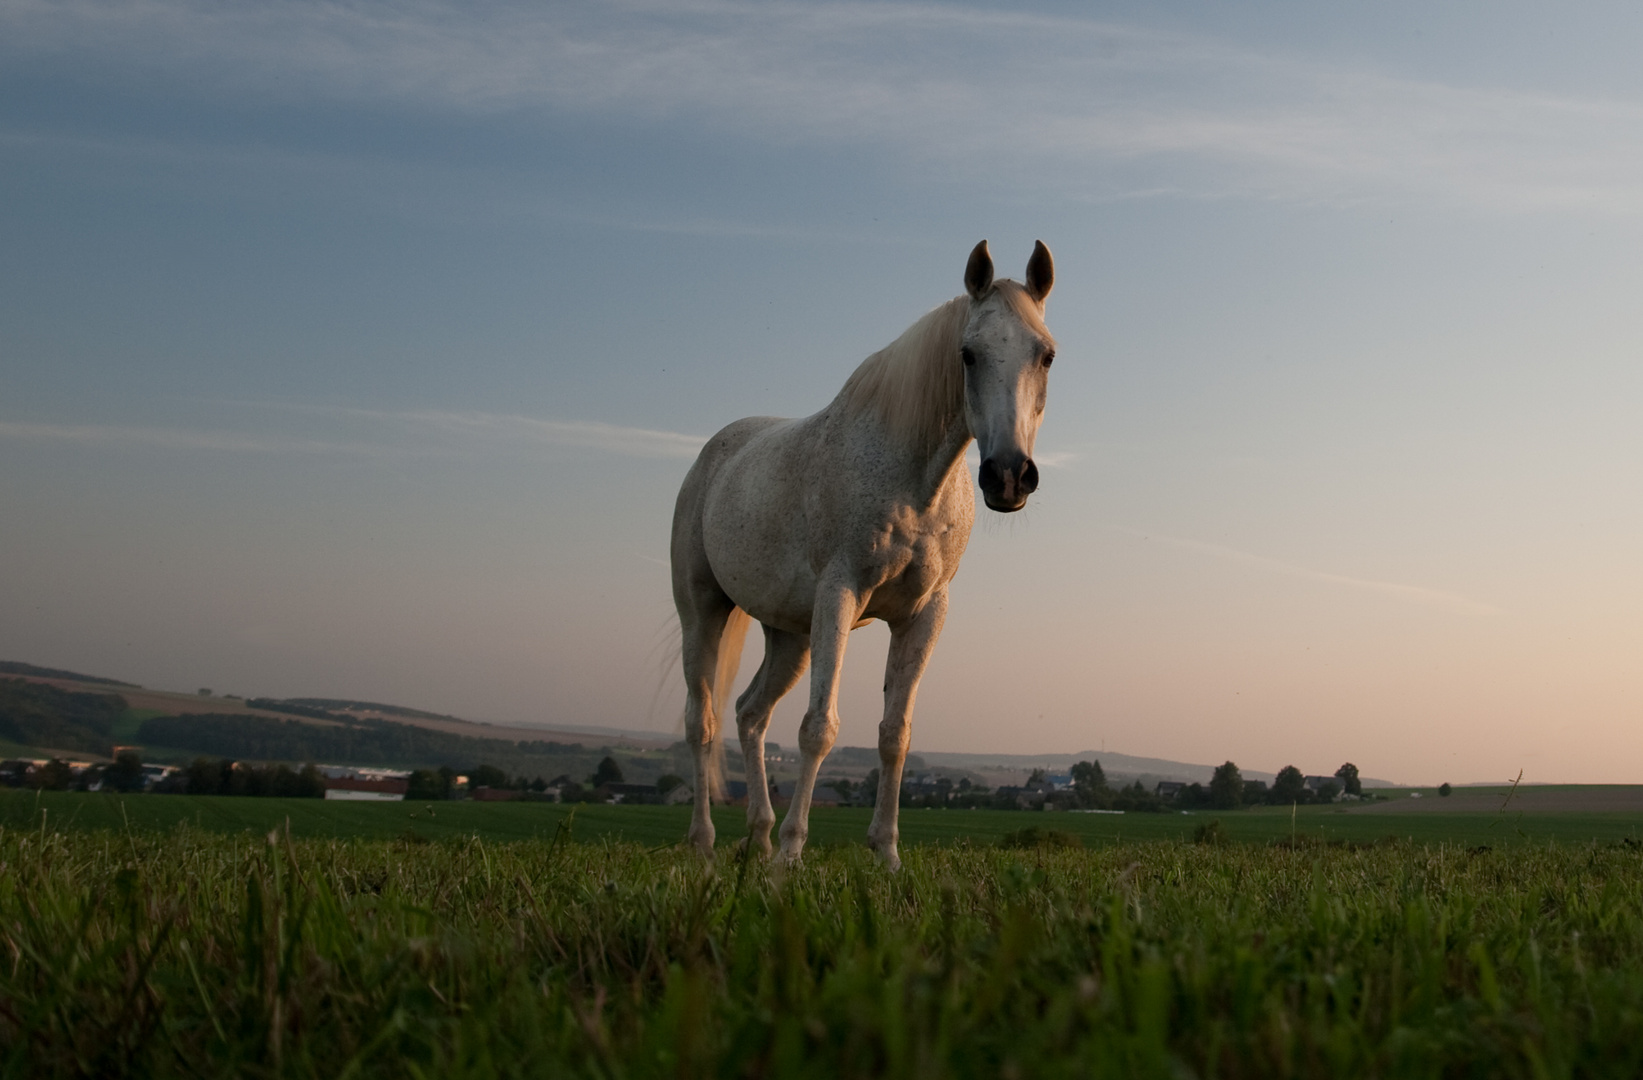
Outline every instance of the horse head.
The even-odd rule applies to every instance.
[[[978,481],[987,507],[1003,514],[1022,509],[1038,484],[1038,469],[1031,458],[1046,399],[1048,370],[1055,356],[1055,343],[1043,321],[1044,304],[1053,284],[1053,261],[1048,248],[1039,240],[1028,262],[1024,285],[1007,279],[995,281],[993,263],[985,239],[973,249],[963,278],[971,303],[960,346],[964,372],[964,415],[981,457]]]

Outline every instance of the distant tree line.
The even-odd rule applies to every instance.
[[[435,762],[455,766],[488,759],[506,761],[525,755],[588,755],[581,745],[538,740],[518,742],[468,737],[390,721],[337,716],[315,708],[316,718],[340,721],[333,727],[263,716],[232,714],[201,714],[155,717],[141,723],[136,739],[143,744],[187,749],[238,760],[331,761],[363,765],[392,765],[411,762]]]
[[[1175,793],[1172,802],[1178,809],[1235,809],[1258,805],[1288,806],[1332,803],[1342,795],[1362,797],[1362,789],[1358,768],[1352,763],[1344,763],[1332,777],[1315,788],[1308,785],[1304,774],[1295,766],[1287,765],[1277,773],[1271,786],[1262,781],[1245,781],[1235,763],[1228,761],[1215,769],[1208,787],[1196,783],[1187,785]]]
[[[66,761],[59,758],[51,759],[41,766],[20,774],[4,774],[4,783],[25,786],[35,790],[60,791],[74,790],[87,791],[105,790],[117,792],[138,792],[144,790],[145,780],[139,755],[130,751],[122,751],[114,761],[94,763],[78,771]]]
[[[0,739],[27,746],[40,746],[107,756],[113,748],[113,725],[127,708],[125,700],[117,695],[65,691],[50,685],[9,678],[0,680]]]
[[[974,783],[968,778],[939,777],[932,783],[915,785],[905,781],[899,797],[902,808],[998,809],[1003,810],[1035,809],[1062,810],[1098,809],[1131,812],[1163,812],[1173,808],[1137,780],[1128,786],[1110,787],[1099,761],[1084,761],[1071,766],[1071,788],[1055,788],[1044,768],[1033,769],[1023,785],[1002,785],[995,789]],[[875,768],[858,786],[845,779],[827,781],[831,787],[868,805],[875,805],[879,773]]]
[[[68,762],[54,758],[19,778],[24,785],[37,790],[64,791],[69,790],[141,793],[254,796],[323,798],[325,790],[324,776],[311,764],[296,770],[285,764],[258,765],[224,759],[200,758],[150,785],[138,752],[123,749],[113,761],[92,763],[77,772]]]
[[[1081,761],[1070,767],[1071,786],[1053,786],[1044,769],[1033,769],[1024,785],[990,789],[963,778],[942,777],[930,782],[904,781],[900,796],[901,807],[1079,810],[1110,810],[1130,812],[1164,812],[1198,809],[1233,809],[1258,805],[1303,805],[1332,802],[1343,795],[1361,796],[1362,790],[1356,765],[1344,763],[1331,779],[1316,788],[1308,787],[1305,776],[1294,765],[1282,768],[1271,785],[1261,781],[1244,781],[1237,766],[1230,761],[1215,769],[1209,784],[1195,783],[1181,785],[1165,796],[1146,788],[1140,780],[1118,787],[1110,785],[1099,761]],[[859,784],[846,779],[832,779],[822,782],[851,800],[871,806],[876,802],[879,773],[875,768]]]
[[[247,707],[283,713],[296,716],[347,723],[357,722],[360,718],[335,712],[317,705],[267,698],[252,698],[245,701]],[[208,691],[201,690],[202,695]]]
[[[607,755],[598,762],[594,770],[581,781],[564,774],[549,781],[540,776],[529,780],[523,775],[510,778],[501,769],[483,765],[469,773],[470,788],[487,787],[498,789],[513,789],[528,792],[544,792],[551,787],[558,788],[560,801],[574,803],[602,803],[610,801],[609,785],[626,783],[626,778],[620,764],[613,756]],[[687,782],[681,776],[665,772],[654,784],[656,796],[664,795]]]
[[[160,793],[262,797],[301,797],[324,798],[325,778],[313,764],[305,765],[299,771],[285,764],[257,765],[229,760],[200,757],[152,789]]]
[[[346,699],[296,698],[296,699],[277,699],[277,707],[285,711],[291,711],[288,706],[295,705],[323,709],[334,713],[355,710],[369,711],[412,718],[462,722],[461,718],[445,714],[441,714],[395,705]]]
[[[0,781],[43,790],[74,790],[169,794],[324,798],[327,779],[313,763],[294,768],[284,763],[261,764],[226,758],[197,757],[189,764],[150,783],[137,751],[123,749],[115,760],[76,769],[59,758],[16,775],[0,774]],[[496,766],[484,764],[469,769],[465,776],[450,766],[410,771],[405,798],[411,800],[446,800],[464,796],[458,779],[465,779],[467,795],[484,788],[546,794],[550,787],[560,788],[564,802],[606,802],[611,798],[606,785],[623,783],[623,771],[614,757],[606,755],[584,783],[562,776],[550,781],[541,776],[511,775]],[[655,788],[661,795],[686,782],[680,776],[664,774]]]

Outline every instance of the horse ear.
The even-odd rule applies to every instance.
[[[1027,291],[1041,306],[1053,287],[1054,270],[1053,259],[1049,250],[1041,241],[1035,241],[1035,247],[1027,265],[1025,285]]]
[[[994,267],[987,241],[984,239],[975,246],[970,255],[964,276],[964,283],[969,296],[974,300],[980,301],[992,287],[994,276]]]

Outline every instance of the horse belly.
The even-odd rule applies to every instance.
[[[736,605],[763,624],[774,628],[797,633],[809,633],[815,601],[816,580],[803,560],[777,554],[773,546],[771,555],[762,557],[748,543],[746,533],[736,537],[725,537],[709,547],[709,561],[719,585]]]
[[[776,439],[756,438],[726,463],[712,483],[703,509],[703,538],[708,562],[721,589],[742,609],[763,624],[792,632],[809,633],[817,583],[806,556],[808,540],[800,481],[802,475],[792,454]]]

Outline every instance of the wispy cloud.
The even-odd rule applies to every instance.
[[[1155,532],[1118,528],[1120,532],[1161,543],[1177,549],[1192,551],[1290,576],[1371,592],[1408,602],[1476,615],[1497,616],[1507,614],[1504,610],[1455,593],[1418,586],[1332,573],[1245,551]]]
[[[1096,20],[905,3],[752,4],[743,2],[491,4],[327,0],[298,4],[194,0],[3,0],[0,11],[0,58],[98,66],[99,78],[164,72],[170,85],[193,84],[204,93],[512,117],[595,115],[705,126],[773,142],[865,145],[914,167],[932,164],[967,182],[1020,182],[1001,161],[1031,161],[1034,185],[1073,198],[1114,198],[1154,192],[1346,201],[1420,195],[1503,211],[1574,207],[1629,214],[1643,212],[1643,104],[1441,83]]]
[[[706,441],[706,437],[590,421],[547,420],[523,416],[473,411],[416,410],[406,411],[385,411],[345,408],[303,407],[303,411],[374,422],[416,434],[434,434],[468,440],[483,440],[593,449],[634,457],[659,458],[694,458]]]
[[[311,453],[326,454],[375,452],[368,444],[331,442],[324,440],[256,435],[222,431],[116,425],[70,424],[0,421],[0,439],[71,443],[90,446],[144,446],[162,449],[220,451],[251,453]]]
[[[557,421],[482,412],[409,411],[400,412],[301,406],[277,406],[277,410],[350,421],[350,439],[317,438],[273,432],[138,426],[0,421],[0,439],[56,442],[101,447],[135,446],[184,451],[211,451],[262,454],[310,454],[384,456],[460,451],[508,445],[534,447],[591,449],[628,457],[686,459],[694,457],[705,440],[701,437],[587,421]],[[360,431],[361,420],[377,427],[374,431]]]

